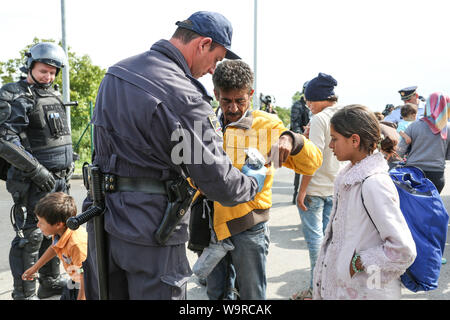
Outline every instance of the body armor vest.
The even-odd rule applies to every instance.
[[[65,107],[62,101],[56,94],[51,91],[38,88],[33,88],[34,103],[34,107],[28,115],[29,119],[29,125],[26,131],[30,149],[34,152],[64,145],[72,144]]]

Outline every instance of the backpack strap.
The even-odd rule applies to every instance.
[[[361,198],[363,206],[368,216],[375,228],[378,232],[379,233],[380,233],[376,225],[371,217],[369,212],[366,207],[364,202],[363,193],[362,189],[364,181],[368,178],[372,176],[373,175],[370,175],[366,177],[361,181]]]

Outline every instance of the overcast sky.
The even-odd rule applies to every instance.
[[[382,111],[387,103],[400,104],[398,90],[404,87],[418,85],[418,93],[426,97],[435,90],[450,94],[450,26],[448,17],[450,6],[449,0],[379,0],[375,1],[357,0],[316,0],[312,1],[288,0],[258,0],[257,91],[275,96],[277,106],[290,107],[294,93],[300,90],[304,82],[316,76],[320,71],[330,74],[339,82],[336,90],[341,104],[361,103],[375,110]],[[88,54],[95,64],[105,68],[126,57],[148,50],[152,44],[160,39],[169,39],[176,27],[174,22],[186,19],[194,11],[207,10],[220,12],[231,21],[234,29],[232,49],[254,68],[253,53],[253,0],[189,0],[146,1],[142,0],[66,0],[66,33],[68,44],[77,55]],[[61,40],[61,0],[15,0],[1,2],[0,17],[0,61],[18,57],[18,52],[31,42],[34,37]],[[211,75],[200,79],[212,93]]]

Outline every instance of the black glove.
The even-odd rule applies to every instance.
[[[43,191],[49,192],[52,191],[56,183],[52,173],[48,171],[45,167],[40,164],[38,164],[36,168],[30,172],[25,174],[25,176],[29,178]]]

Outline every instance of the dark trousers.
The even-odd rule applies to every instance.
[[[169,246],[145,246],[136,244],[119,239],[106,233],[106,257],[108,268],[108,295],[111,300],[186,300],[187,282],[192,274],[186,254],[185,244]],[[87,228],[88,232],[88,255],[86,260],[83,264],[86,299],[98,299],[98,285],[95,255],[95,234]]]
[[[426,176],[435,186],[439,193],[440,194],[445,185],[445,176],[444,172],[424,171],[424,172]]]
[[[77,300],[79,289],[77,289],[77,285],[73,280],[69,280],[68,282],[68,286],[65,286],[61,295],[60,300]],[[71,284],[71,285],[69,289],[69,283]]]
[[[43,236],[37,225],[37,219],[34,213],[34,208],[37,202],[49,193],[40,190],[35,184],[23,177],[23,173],[15,168],[11,168],[8,173],[8,179],[6,183],[8,192],[12,195],[14,203],[18,208],[25,207],[27,212],[27,217],[25,221],[21,210],[16,210],[14,216],[18,228],[23,228],[25,239],[23,239],[17,235],[12,241],[9,256],[9,262],[11,271],[14,281],[14,289],[13,296],[19,296],[23,293],[27,297],[34,294],[36,280],[28,281],[23,281],[21,278],[22,273],[27,269],[32,266],[51,244],[51,239]],[[41,282],[41,281],[47,278],[55,278],[59,276],[60,272],[60,262],[57,256],[56,256],[39,270],[40,277],[40,281],[45,287],[48,282]],[[69,186],[64,179],[57,179],[55,187],[52,192],[62,191],[68,193]]]

